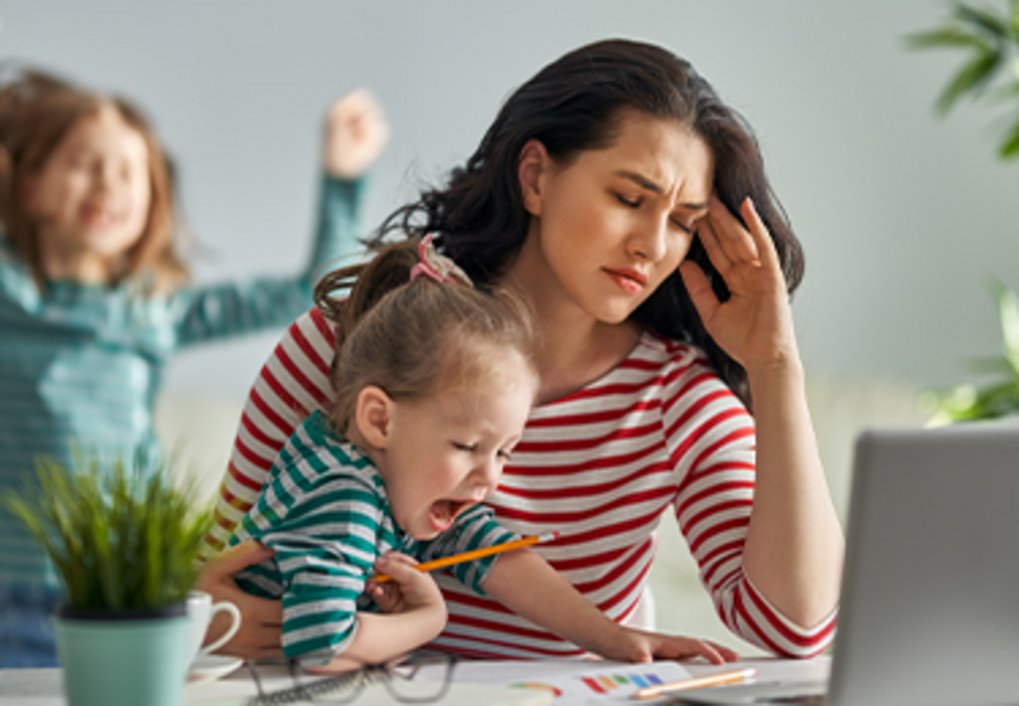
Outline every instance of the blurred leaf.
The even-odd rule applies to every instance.
[[[998,154],[1001,159],[1009,159],[1019,155],[1019,119],[1011,127],[1008,133],[999,148]]]
[[[939,29],[907,35],[906,42],[909,47],[915,49],[971,47],[983,51],[990,51],[994,48],[983,38],[971,32],[955,27],[947,27]]]
[[[961,3],[957,3],[952,13],[962,22],[973,25],[988,34],[996,38],[1005,39],[1011,35],[1011,20],[988,7],[978,7]]]
[[[946,114],[962,95],[966,93],[979,94],[993,76],[994,72],[1001,62],[1002,54],[996,50],[989,50],[980,52],[961,68],[951,80],[938,99],[936,105],[937,111],[942,114]]]

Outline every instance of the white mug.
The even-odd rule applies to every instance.
[[[187,611],[189,620],[189,655],[192,655],[192,662],[196,661],[220,648],[234,636],[241,624],[241,615],[239,610],[233,603],[226,601],[212,602],[212,596],[206,592],[194,590],[188,593]],[[206,645],[202,645],[209,626],[214,616],[221,611],[230,615],[231,625],[219,638]]]

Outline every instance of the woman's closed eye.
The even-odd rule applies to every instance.
[[[692,220],[689,224],[677,215],[669,219],[674,227],[687,234],[693,234],[694,230],[694,224]]]
[[[630,208],[638,208],[643,204],[643,199],[641,196],[631,197],[619,192],[615,192],[615,198],[622,204]]]
[[[473,453],[478,449],[478,443],[467,443],[455,441],[451,441],[452,446],[458,450]]]

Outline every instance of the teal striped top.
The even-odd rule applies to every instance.
[[[256,278],[237,283],[187,286],[165,296],[140,296],[138,281],[108,287],[53,280],[40,292],[25,264],[0,233],[0,494],[32,483],[35,459],[42,454],[71,465],[76,450],[106,458],[157,460],[161,454],[153,428],[153,407],[169,357],[178,349],[272,327],[283,327],[308,309],[313,282],[341,255],[360,247],[355,241],[364,180],[346,181],[324,176],[315,242],[307,268],[296,276]],[[56,580],[37,543],[7,509],[0,506],[0,585],[56,586]]]
[[[394,522],[383,481],[371,461],[356,446],[336,436],[326,417],[318,410],[299,425],[277,457],[259,497],[228,541],[229,546],[253,538],[274,550],[274,557],[237,575],[237,582],[245,591],[266,597],[282,598],[283,615],[282,644],[286,657],[324,663],[347,648],[357,629],[357,612],[375,609],[363,590],[377,558],[387,551],[401,551],[422,561],[513,540],[520,536],[497,525],[490,508],[479,504],[459,517],[454,528],[425,543],[411,538]],[[451,566],[450,570],[464,584],[483,596],[481,585],[496,557]]]

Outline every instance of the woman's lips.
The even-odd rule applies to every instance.
[[[605,271],[621,289],[630,294],[639,294],[646,287],[648,280],[647,276],[637,270],[627,269],[616,269],[604,268]]]

